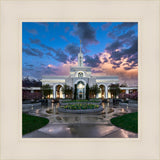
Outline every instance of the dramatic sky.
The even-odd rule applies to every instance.
[[[82,44],[82,51],[84,55],[84,65],[92,67],[92,75],[100,76],[103,75],[107,76],[112,75],[118,75],[121,83],[128,83],[128,85],[137,85],[138,77],[138,23],[134,22],[91,22],[87,23],[77,22],[37,22],[23,22],[22,27],[22,35],[23,73],[23,77],[29,76],[41,79],[42,75],[69,75],[69,71],[71,66],[77,66],[77,56],[79,52],[80,40]]]

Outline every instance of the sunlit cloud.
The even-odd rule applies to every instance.
[[[51,68],[57,68],[57,67],[51,64],[48,64],[48,67]]]
[[[23,47],[22,51],[23,53],[23,76],[34,76],[37,78],[41,79],[43,75],[55,75],[53,76],[63,75],[68,76],[70,73],[70,67],[77,66],[77,58],[80,48],[80,39],[82,44],[81,49],[84,54],[84,65],[92,68],[92,76],[105,76],[116,75],[119,77],[120,83],[126,82],[130,85],[138,84],[138,28],[138,23],[127,22],[115,22],[111,23],[97,22],[89,22],[85,23],[75,22],[69,23],[71,22],[58,23],[54,22],[48,23],[38,23],[24,22],[22,26],[23,26],[23,37],[22,35],[23,43],[22,41]],[[28,63],[34,67],[27,66]]]
[[[109,59],[110,55],[109,53],[105,52],[101,54],[99,58],[101,62],[98,67],[92,68],[93,73],[92,74],[96,76],[110,76],[115,75],[119,76],[120,82],[121,83],[123,83],[127,81],[129,82],[129,85],[133,85],[137,84],[138,71],[138,67],[133,68],[135,69],[127,70],[123,69],[129,65],[124,64],[127,62],[127,58],[122,58],[121,60],[122,62],[118,68],[114,69],[113,66],[115,66],[111,63],[112,59]],[[104,58],[107,58],[108,61],[106,62],[104,62]],[[117,63],[120,61],[116,61]],[[134,62],[130,63],[130,66],[132,63]]]
[[[108,58],[110,57],[110,53],[105,52],[100,54],[99,59],[102,62],[100,63],[99,63],[98,67],[92,67],[92,75],[95,76],[111,76],[115,75],[119,76],[120,83],[130,82],[127,84],[130,85],[136,85],[137,83],[138,71],[138,67],[136,67],[133,69],[129,70],[125,70],[125,67],[129,67],[128,66],[128,62],[126,65],[128,58],[121,58],[121,60],[115,62],[118,63],[122,61],[122,63],[120,63],[119,67],[115,69],[112,67],[115,66],[111,63],[112,59]],[[76,60],[72,62],[68,61],[66,63],[62,63],[61,65],[56,66],[52,64],[48,64],[47,67],[48,67],[54,70],[55,71],[50,73],[53,73],[50,75],[69,75],[70,69],[70,68],[78,65],[77,61]],[[133,63],[132,61],[129,65],[132,65]],[[107,59],[107,62],[105,62],[105,59]],[[85,63],[84,65],[86,65]]]

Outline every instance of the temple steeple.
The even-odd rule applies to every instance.
[[[78,66],[82,67],[83,65],[83,53],[81,51],[81,39],[80,42],[80,53],[78,55]]]
[[[80,41],[80,54],[81,52],[81,39]]]

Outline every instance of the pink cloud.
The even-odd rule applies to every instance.
[[[138,81],[138,67],[136,67],[133,69],[129,70],[125,70],[124,67],[128,65],[126,64],[127,60],[127,57],[126,59],[122,58],[120,59],[122,60],[118,61],[115,62],[117,63],[121,61],[122,62],[118,68],[114,69],[113,68],[112,69],[113,65],[111,62],[112,59],[109,59],[110,55],[109,53],[105,52],[101,54],[99,58],[102,63],[100,63],[98,67],[94,68],[92,68],[93,73],[92,74],[96,76],[110,76],[115,75],[119,76],[120,82],[121,83],[127,82],[129,86],[130,85],[137,85]],[[104,58],[105,58],[109,61],[105,62],[104,62]],[[130,62],[132,63],[127,63],[130,65],[134,62]]]
[[[129,84],[127,85],[137,85],[138,83],[138,67],[136,67],[133,69],[129,70],[125,70],[124,67],[127,66],[126,61],[127,63],[127,58],[125,59],[121,58],[122,63],[121,63],[119,68],[113,69],[113,64],[111,62],[112,59],[109,59],[110,55],[110,54],[105,52],[101,54],[99,58],[102,63],[100,63],[98,67],[92,68],[92,75],[95,76],[111,76],[115,75],[119,76],[120,83],[124,83],[125,82]],[[77,61],[71,62],[67,61],[67,63],[66,64],[62,63],[61,65],[57,66],[56,66],[52,64],[48,64],[48,68],[49,67],[55,70],[55,75],[69,75],[70,71],[70,67],[79,65],[78,64]],[[104,60],[105,57],[108,61],[106,63]],[[116,61],[117,63],[120,61]],[[131,61],[130,66],[132,63]]]

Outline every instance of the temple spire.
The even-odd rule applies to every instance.
[[[80,41],[80,53],[78,55],[78,66],[83,67],[83,53],[81,51],[81,39]]]
[[[80,41],[80,54],[81,52],[81,39]]]

